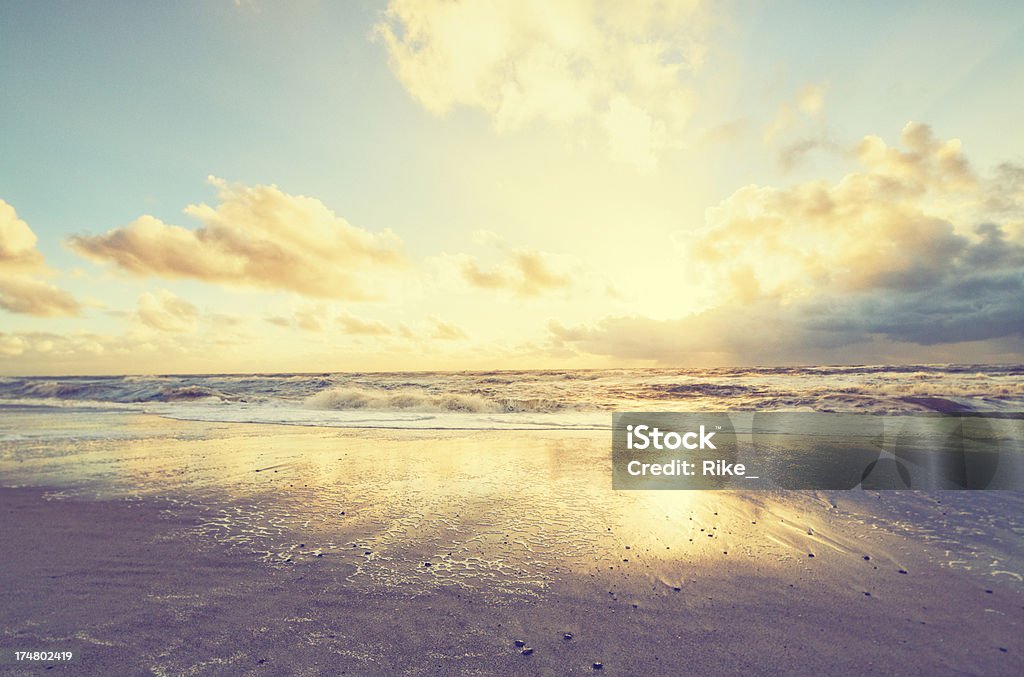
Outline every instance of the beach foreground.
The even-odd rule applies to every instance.
[[[1019,674],[1024,668],[1024,562],[1020,556],[1024,499],[1015,492],[761,492],[612,492],[608,433],[335,429],[173,421],[139,414],[56,412],[29,408],[9,411],[8,425],[47,433],[5,440],[0,455],[0,505],[6,563],[0,570],[0,647],[79,650],[81,662],[56,668],[79,674],[592,674],[598,663],[605,674],[828,672],[927,674]]]

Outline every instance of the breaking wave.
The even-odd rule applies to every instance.
[[[505,398],[493,399],[482,395],[450,393],[436,394],[409,389],[389,390],[374,390],[356,387],[338,387],[321,391],[307,398],[304,403],[307,408],[321,410],[352,410],[399,411],[433,413],[444,412],[471,413],[552,413],[565,409],[564,405],[543,398],[525,399]]]
[[[0,406],[16,406],[127,410],[193,420],[369,427],[505,428],[522,429],[607,425],[613,411],[807,411],[894,414],[928,411],[955,412],[1024,412],[1024,365],[883,365],[879,366],[680,369],[609,369],[605,370],[441,372],[0,377]]]

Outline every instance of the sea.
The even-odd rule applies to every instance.
[[[923,412],[1024,412],[1024,365],[921,364],[692,369],[677,368],[444,372],[235,374],[24,377],[0,377],[0,408],[45,408],[132,411],[183,420],[361,428],[559,430],[599,430],[611,427],[611,412],[626,411],[668,412],[791,411],[886,414]]]
[[[982,575],[986,585],[1024,586],[1024,491],[612,491],[611,452],[615,412],[753,412],[728,416],[739,426],[763,412],[819,412],[898,421],[901,426],[927,419],[985,421],[996,431],[1009,430],[1003,451],[1024,452],[1024,365],[919,364],[692,369],[679,368],[511,371],[0,377],[0,487],[43,487],[48,499],[152,499],[168,509],[203,515],[201,534],[286,567],[304,551],[342,558],[365,552],[392,553],[382,561],[356,562],[355,576],[382,576],[385,582],[424,576],[421,558],[402,553],[438,547],[432,540],[445,533],[444,553],[475,546],[478,536],[463,517],[485,504],[484,519],[493,534],[527,533],[521,570],[536,572],[537,553],[549,552],[546,567],[560,568],[567,545],[627,524],[639,525],[638,539],[655,528],[633,514],[679,514],[681,535],[696,513],[712,523],[722,514],[771,530],[736,538],[735,549],[755,547],[776,558],[775,544],[788,542],[803,562],[810,544],[831,543],[861,563],[860,540],[879,532],[901,538],[890,559],[915,560],[924,552],[941,565]],[[755,457],[771,479],[775,467],[810,467],[807,458],[836,459],[836,445],[789,443],[762,448]],[[361,541],[335,542],[340,511],[362,515],[373,528]],[[829,430],[839,417],[813,417]],[[875,439],[876,430],[867,424],[859,433]],[[832,456],[799,455],[812,447]],[[903,438],[886,439],[887,455]],[[1022,478],[1000,466],[1000,477]],[[969,416],[917,416],[937,412]]]

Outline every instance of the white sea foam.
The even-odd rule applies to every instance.
[[[493,398],[471,393],[433,393],[410,389],[384,390],[355,387],[328,388],[305,399],[305,406],[312,409],[333,410],[349,410],[360,409],[385,411],[488,413],[552,413],[567,407],[557,402],[541,398],[519,399],[509,397]]]
[[[499,410],[496,403],[478,395],[456,394],[430,394],[411,390],[379,391],[355,387],[343,387],[326,389],[306,399],[305,406],[311,409],[330,410],[349,410],[360,409],[390,411],[437,412],[495,413]]]
[[[252,374],[181,376],[73,377],[5,378],[0,381],[0,405],[122,409],[149,412],[175,418],[358,427],[514,428],[519,429],[608,426],[611,411],[816,411],[881,413],[921,411],[1024,411],[1024,365],[940,365],[876,366],[712,369],[620,369],[612,370],[382,373]]]

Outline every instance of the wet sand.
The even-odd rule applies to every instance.
[[[1024,589],[1019,578],[1023,498],[1010,492],[912,494],[842,493],[612,492],[605,434],[343,430],[192,423],[110,414],[105,421],[50,418],[47,438],[3,442],[0,466],[0,509],[5,553],[0,575],[0,646],[80,649],[81,663],[55,668],[77,674],[594,674],[598,662],[604,674],[751,673],[1019,674],[1024,668]],[[120,431],[117,439],[83,433],[92,429]]]

